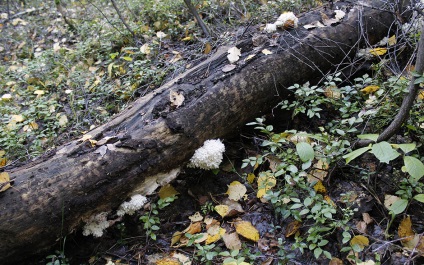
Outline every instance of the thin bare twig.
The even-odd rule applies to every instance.
[[[134,32],[126,22],[116,3],[115,0],[111,0],[112,4],[120,19],[124,25],[131,34],[134,38],[135,37],[135,33]]]
[[[191,2],[191,0],[184,0],[185,3],[195,18],[197,22],[202,29],[206,36],[209,38],[211,37],[209,30],[201,18],[196,9]]]

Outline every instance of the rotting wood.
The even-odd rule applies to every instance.
[[[165,172],[173,172],[186,163],[193,153],[205,140],[213,138],[224,138],[237,132],[247,122],[268,112],[280,101],[288,97],[289,93],[285,88],[295,83],[300,83],[320,77],[335,65],[351,58],[361,38],[368,38],[372,44],[387,36],[389,27],[395,19],[392,13],[384,11],[381,0],[366,1],[369,6],[354,6],[350,3],[336,2],[348,12],[342,22],[328,27],[307,31],[301,26],[321,18],[321,11],[333,16],[329,10],[317,10],[306,14],[300,18],[300,26],[297,30],[282,31],[264,36],[266,40],[262,46],[254,47],[250,38],[237,45],[243,52],[235,70],[225,73],[220,70],[227,62],[226,58],[228,47],[221,48],[212,57],[151,93],[141,98],[112,120],[88,133],[99,144],[92,148],[90,141],[73,141],[58,148],[42,159],[11,171],[10,175],[14,180],[13,187],[0,194],[0,264],[12,263],[48,248],[55,244],[62,234],[72,233],[81,227],[82,220],[96,213],[115,209],[138,187],[142,187],[147,177],[151,181],[157,176],[166,176]],[[183,105],[177,108],[171,106],[169,96],[171,91],[183,92],[185,99]],[[113,144],[113,150],[108,150],[103,156],[94,152],[106,144]],[[274,53],[268,56],[261,52],[265,48]],[[251,60],[244,60],[250,55],[255,55]]]

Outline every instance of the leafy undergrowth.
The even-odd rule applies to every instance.
[[[259,118],[246,127],[241,137],[226,142],[226,156],[219,169],[211,171],[188,169],[173,183],[148,200],[144,207],[130,215],[99,216],[105,222],[112,221],[115,225],[100,233],[100,238],[86,237],[79,231],[62,239],[60,250],[37,263],[58,264],[283,264],[423,264],[424,243],[419,232],[423,231],[423,165],[421,156],[424,124],[422,95],[418,99],[405,126],[391,141],[376,144],[354,151],[351,146],[359,138],[372,140],[391,121],[398,110],[410,79],[409,72],[387,74],[395,46],[412,42],[399,34],[384,44],[364,52],[374,57],[374,76],[363,76],[341,82],[340,74],[329,76],[319,86],[295,85],[289,89],[293,91],[294,100],[281,102],[279,108],[292,115],[292,119],[281,121],[273,117]],[[172,1],[117,2],[135,36],[125,28],[111,4],[103,1],[89,2],[51,3],[32,1],[34,8],[11,5],[11,16],[24,9],[28,13],[9,19],[2,13],[0,56],[1,60],[0,141],[0,167],[11,167],[40,155],[46,150],[76,137],[93,127],[103,123],[133,100],[153,90],[165,81],[206,58],[213,47],[235,40],[239,35],[227,30],[234,25],[274,21],[277,14],[289,8],[301,9],[297,1],[253,2],[248,5],[243,1],[203,1],[197,5],[205,21],[220,38],[214,42],[204,39],[182,2]],[[251,16],[260,10],[261,18]],[[311,5],[316,1],[303,1]]]
[[[422,126],[422,100],[418,98],[414,113],[401,133],[389,142],[383,142],[352,151],[351,144],[358,138],[375,140],[376,135],[360,133],[376,126],[387,114],[385,103],[397,107],[394,100],[404,91],[408,83],[405,78],[390,78],[385,82],[365,76],[355,79],[353,85],[341,85],[338,74],[331,76],[320,86],[292,86],[296,100],[280,103],[284,115],[257,119],[246,126],[242,137],[225,142],[226,157],[218,170],[187,169],[170,185],[163,187],[135,214],[118,218],[112,214],[108,219],[119,223],[108,229],[101,238],[85,238],[79,233],[67,237],[64,252],[74,263],[104,264],[253,264],[423,264],[424,241],[421,234],[414,231],[423,231],[424,192],[423,187],[424,166],[420,155],[422,145],[412,140],[423,137],[423,131],[412,126]],[[282,116],[287,116],[287,110],[293,110],[293,119],[280,120]],[[363,128],[364,119],[368,120],[370,127]],[[383,97],[387,100],[382,103],[379,97]]]

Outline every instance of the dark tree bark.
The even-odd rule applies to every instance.
[[[388,29],[395,18],[391,12],[385,12],[380,0],[367,1],[369,6],[354,6],[337,2],[339,6],[348,5],[346,17],[338,24],[308,31],[301,26],[320,19],[324,8],[301,16],[299,29],[279,32],[278,38],[264,35],[264,39],[269,38],[261,47],[254,47],[250,38],[237,45],[243,53],[235,69],[229,72],[222,72],[223,66],[227,64],[227,47],[220,48],[212,57],[151,93],[138,100],[114,119],[88,133],[98,143],[94,148],[89,141],[73,141],[56,149],[47,156],[27,165],[10,171],[10,175],[14,180],[13,187],[0,194],[0,264],[12,263],[48,248],[55,244],[59,238],[80,228],[83,220],[94,214],[115,209],[133,192],[148,194],[157,187],[157,183],[170,181],[205,140],[215,138],[224,138],[234,133],[247,122],[268,112],[290,93],[284,88],[294,84],[321,77],[335,65],[347,60],[353,55],[355,47],[363,37],[374,43],[388,35]],[[170,102],[171,91],[183,94],[185,98],[181,106],[174,108]],[[261,52],[265,48],[274,53],[267,56]],[[111,145],[103,156],[98,152]],[[327,9],[327,15],[333,17],[332,11]],[[247,61],[249,55],[255,56]]]

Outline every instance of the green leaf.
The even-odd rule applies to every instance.
[[[394,215],[397,215],[403,212],[406,208],[408,204],[408,201],[404,199],[400,199],[396,201],[388,208],[388,209],[393,212]]]
[[[368,151],[371,150],[371,146],[367,146],[367,147],[360,148],[354,151],[343,156],[344,159],[346,159],[346,163],[348,163],[354,159],[358,157]]]
[[[413,198],[418,201],[424,203],[424,194],[419,194],[413,197]]]
[[[392,160],[398,157],[400,154],[394,149],[392,147],[388,142],[382,141],[384,142],[377,143],[372,146],[371,154],[372,152],[380,162],[388,163]]]
[[[416,78],[414,82],[414,84],[419,84],[424,82],[424,77],[421,76],[421,77]]]
[[[320,248],[315,248],[314,251],[314,255],[316,259],[318,259],[322,253],[324,251]]]
[[[416,148],[416,143],[410,143],[406,144],[393,144],[391,145],[395,148],[400,148],[403,152],[405,154],[410,152]]]
[[[296,144],[296,150],[301,160],[304,162],[314,159],[314,151],[312,147],[309,143],[303,142],[301,142]]]
[[[414,157],[410,156],[405,156],[404,159],[404,161],[406,172],[408,172],[415,181],[417,181],[422,177],[424,176],[424,166],[422,162],[418,159]]]
[[[369,140],[376,142],[377,142],[378,136],[380,135],[376,134],[362,134],[364,135],[360,135],[356,136],[360,139]]]
[[[127,56],[120,57],[123,59],[126,61],[132,62],[130,61],[134,60],[132,58]]]

